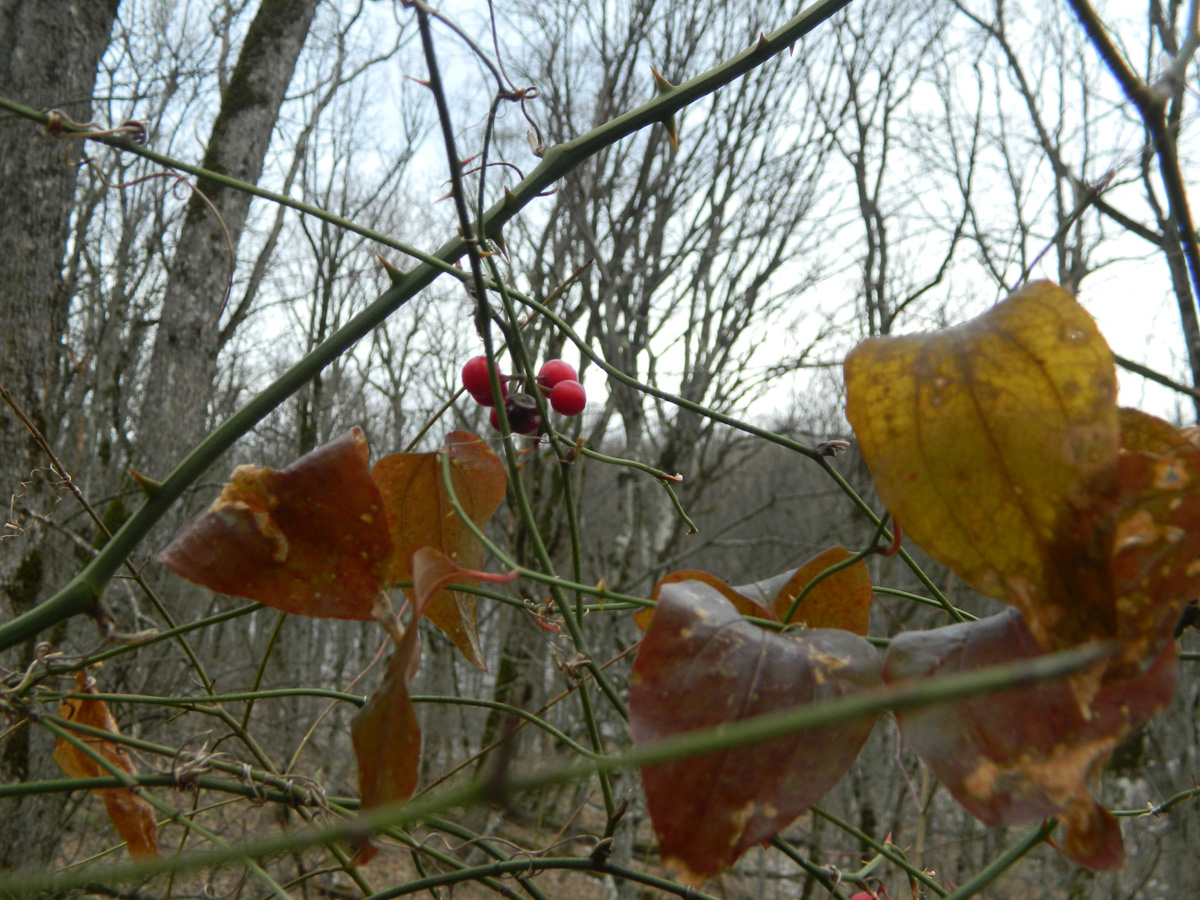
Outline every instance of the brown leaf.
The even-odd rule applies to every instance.
[[[821,552],[799,568],[755,584],[736,587],[735,591],[755,601],[771,605],[776,621],[801,623],[811,628],[840,628],[862,636],[868,633],[870,607],[873,595],[872,583],[865,561],[861,560],[822,579],[803,598],[791,620],[786,618],[795,600],[813,579],[831,567],[849,559],[854,555],[840,544]]]
[[[413,616],[390,662],[382,684],[351,722],[351,736],[357,762],[362,811],[409,799],[417,786],[421,744],[421,733],[409,691],[409,684],[418,667],[420,650],[418,629],[421,607],[416,604]],[[366,864],[377,852],[369,841],[363,840],[357,846],[356,864]]]
[[[1065,290],[1048,282],[1037,282],[964,325],[931,334],[869,340],[847,357],[848,414],[883,501],[918,544],[977,590],[1019,607],[1034,635],[1046,649],[1071,646],[1100,635],[1105,626],[1091,617],[1095,605],[1112,606],[1111,589],[1105,576],[1107,548],[1077,527],[1082,510],[1101,510],[1116,501],[1119,432],[1115,402],[1116,382],[1111,353],[1090,317]]]
[[[136,858],[158,855],[158,837],[157,820],[154,808],[131,789],[124,788],[106,788],[92,791],[102,798],[113,825],[126,843],[130,855]],[[58,713],[61,718],[119,735],[120,731],[106,704],[99,700],[70,698],[62,701]],[[73,778],[108,777],[111,773],[90,756],[65,739],[59,738],[53,754],[54,760],[67,775]],[[130,757],[120,744],[88,734],[80,734],[79,738],[112,765],[128,775],[135,774]],[[89,683],[84,672],[76,672],[76,693],[97,694],[95,686]]]
[[[1062,850],[1076,863],[1098,869],[1120,866],[1125,856],[1119,828],[1112,816],[1091,797],[1103,767],[1117,743],[1168,705],[1175,691],[1177,671],[1174,643],[1170,642],[1148,670],[1131,679],[1103,678],[1085,707],[1067,681],[1043,682],[947,703],[895,712],[906,742],[922,757],[961,805],[984,823],[994,826],[1034,822],[1051,815],[1059,816],[1068,828]],[[925,631],[904,633],[893,639],[884,663],[884,679],[889,685],[933,676],[965,673],[1004,663],[1034,658],[1044,653],[1014,609],[992,618]]]
[[[368,475],[369,448],[360,428],[356,429],[300,458],[282,471],[243,465],[235,469],[230,482],[209,509],[184,527],[157,558],[181,576],[220,593],[252,599],[287,612],[316,617],[371,620],[373,603],[385,584],[384,578],[391,547],[380,494]]]
[[[387,579],[392,582],[413,580],[413,556],[421,547],[433,547],[464,569],[480,569],[484,548],[453,510],[443,483],[440,453],[392,454],[380,460],[370,474],[379,488],[387,514],[387,523],[394,548]],[[474,524],[483,529],[505,495],[506,479],[503,465],[487,443],[469,432],[456,431],[446,436],[443,450],[450,455],[451,482],[456,497]],[[429,602],[424,615],[446,633],[469,661],[486,670],[475,622],[475,598],[457,591],[439,591]]]
[[[702,580],[663,584],[657,609],[634,664],[630,695],[630,726],[636,744],[643,745],[686,732],[732,724],[761,714],[846,695],[879,683],[879,656],[870,644],[849,632],[822,629],[780,634],[750,624],[721,590]],[[643,768],[642,777],[663,863],[687,883],[696,884],[726,868],[750,846],[770,839],[830,789],[848,769],[872,729],[874,716],[765,741],[759,744]]]

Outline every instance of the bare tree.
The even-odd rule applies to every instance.
[[[809,98],[798,92],[794,74],[809,62],[802,47],[797,60],[774,62],[679,116],[678,150],[666,128],[655,128],[600,153],[571,173],[556,191],[544,224],[523,223],[520,277],[535,296],[545,296],[586,260],[593,264],[555,309],[623,372],[722,411],[737,410],[777,368],[747,366],[766,332],[778,334],[803,317],[802,299],[815,281],[816,265],[802,252],[820,241],[819,186],[831,143]],[[541,89],[536,112],[549,142],[568,140],[639,103],[656,88],[651,67],[677,82],[750,44],[777,14],[770,5],[733,9],[684,3],[627,5],[613,14],[593,4],[553,3],[520,7],[520,24],[528,39],[549,50],[527,55],[527,75]],[[589,424],[588,442],[598,443],[614,423],[623,437],[619,452],[671,473],[684,472],[684,495],[694,499],[721,472],[722,454],[711,455],[713,424],[689,410],[648,403],[642,393],[610,380],[608,405]],[[613,555],[599,564],[616,581],[646,570],[678,543],[687,529],[671,512],[659,486],[628,470],[619,476],[620,518]],[[556,356],[565,339],[547,333],[544,355]]]
[[[0,356],[0,382],[49,440],[56,440],[54,405],[59,383],[60,352],[73,287],[62,277],[80,152],[78,146],[55,147],[31,138],[15,120],[0,121],[0,180],[3,184],[4,210],[0,220],[0,280],[5,286],[4,348]],[[0,6],[0,81],[27,106],[56,109],[82,123],[92,119],[92,91],[99,60],[107,45],[118,1],[90,3],[82,11],[74,3],[13,0]],[[42,533],[32,517],[49,512],[58,491],[44,455],[18,417],[6,408],[0,418],[0,455],[6,462],[5,497],[13,499],[0,557],[0,618],[28,611],[41,599],[50,570]],[[0,867],[44,866],[53,856],[58,821],[64,797],[41,795],[0,802]],[[28,727],[9,737],[0,756],[0,781],[40,778],[52,768],[45,735]],[[21,670],[33,661],[33,641],[19,651],[3,655],[4,667]]]
[[[208,177],[197,182],[175,249],[162,306],[140,414],[138,456],[147,470],[162,473],[175,464],[205,433],[208,423],[208,399],[213,393],[221,334],[219,325],[231,285],[236,257],[252,196]],[[221,105],[206,145],[203,165],[206,170],[253,184],[258,181],[280,109],[315,12],[317,0],[264,0],[245,36],[238,61],[223,90]]]

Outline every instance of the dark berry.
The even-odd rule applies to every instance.
[[[527,393],[516,393],[507,397],[505,401],[505,408],[511,430],[515,433],[529,435],[535,434],[541,429],[542,419],[534,398]],[[493,425],[498,428],[498,423],[493,420]]]
[[[551,359],[544,363],[539,372],[536,380],[543,393],[548,396],[556,385],[565,381],[578,381],[578,376],[576,371],[571,365],[560,359]]]
[[[557,383],[553,388],[550,394],[550,404],[555,411],[565,416],[575,416],[581,413],[586,405],[586,393],[584,387],[576,380],[565,380]]]
[[[478,356],[471,359],[462,367],[462,383],[467,392],[480,404],[486,406],[494,406],[486,356]],[[501,383],[501,396],[507,396],[507,387],[502,378]]]

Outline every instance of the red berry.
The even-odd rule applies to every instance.
[[[578,376],[576,371],[571,365],[560,359],[551,359],[544,363],[539,372],[536,380],[543,393],[549,395],[557,384],[567,381],[578,381]]]
[[[575,416],[582,412],[586,405],[586,393],[584,387],[576,380],[565,380],[557,383],[553,388],[550,394],[550,403],[555,411],[565,416]]]
[[[500,430],[500,427],[497,410],[493,407],[489,413],[489,421],[493,429]]]
[[[462,367],[462,383],[467,392],[480,404],[486,406],[494,406],[487,360],[485,356],[478,356],[471,359]],[[507,386],[501,379],[501,397],[507,396]]]
[[[508,397],[505,401],[505,409],[510,428],[514,433],[529,435],[536,434],[542,426],[542,419],[535,400],[532,396],[524,393],[516,393]],[[498,417],[493,422],[493,426],[498,428]]]

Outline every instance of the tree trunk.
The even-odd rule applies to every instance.
[[[208,427],[208,402],[213,393],[220,336],[219,323],[230,282],[231,270],[247,217],[252,196],[201,178],[189,204],[170,272],[150,365],[150,375],[140,417],[138,456],[145,471],[162,477],[204,436]],[[222,97],[203,163],[205,169],[251,183],[258,181],[281,106],[314,15],[317,0],[263,0],[247,34],[237,64]]]
[[[0,124],[0,183],[3,187],[3,213],[0,217],[0,280],[4,295],[0,381],[46,436],[54,442],[59,354],[72,289],[63,276],[80,144],[56,145],[20,119],[9,118]],[[33,107],[58,109],[79,122],[90,120],[96,67],[108,43],[119,0],[76,3],[59,0],[3,0],[0,4],[0,84],[11,98]],[[16,529],[7,528],[0,558],[0,620],[25,612],[42,599],[47,565],[42,531],[29,513],[45,513],[54,505],[54,479],[37,470],[47,464],[24,426],[8,408],[0,408],[0,459],[4,459],[3,501],[13,497]],[[0,800],[0,868],[46,866],[57,849],[57,833],[66,793]],[[0,746],[0,783],[55,777],[50,735],[28,723],[12,731]],[[21,671],[33,660],[33,641],[0,656],[0,668]]]

